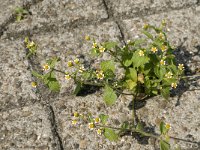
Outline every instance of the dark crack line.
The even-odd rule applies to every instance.
[[[17,39],[23,36],[31,35],[39,33],[54,32],[59,32],[59,29],[65,29],[69,30],[78,28],[91,25],[100,25],[104,23],[113,21],[118,23],[119,25],[120,20],[125,20],[142,17],[147,17],[153,15],[164,13],[173,12],[171,11],[176,11],[184,9],[193,8],[191,7],[197,6],[197,4],[193,4],[177,8],[170,8],[172,7],[166,8],[160,12],[160,10],[155,11],[151,10],[147,11],[147,10],[140,11],[140,13],[137,12],[130,16],[124,15],[123,13],[118,15],[119,16],[115,17],[113,15],[113,11],[109,9],[105,0],[102,0],[106,10],[107,10],[108,18],[106,19],[102,19],[99,21],[97,21],[93,19],[83,19],[83,18],[74,22],[70,22],[70,23],[64,25],[58,26],[55,24],[62,24],[62,22],[56,22],[52,24],[43,24],[43,27],[38,28],[36,27],[32,28],[34,29],[30,29],[23,31],[17,32],[13,32],[7,33],[7,36],[5,37],[9,38],[12,37],[13,39]],[[18,36],[19,34],[20,36],[20,37]],[[52,30],[49,30],[50,29]]]
[[[14,11],[13,11],[10,17],[8,17],[10,18],[6,20],[5,23],[4,22],[1,26],[0,24],[0,38],[4,33],[5,32],[7,31],[7,26],[10,24],[14,23],[16,20],[16,15]],[[23,8],[29,11],[30,7],[35,5],[40,2],[44,0],[34,0],[30,2],[26,2],[26,3],[22,5]]]
[[[62,140],[59,134],[57,128],[58,130],[57,125],[55,119],[55,114],[53,109],[51,105],[47,106],[48,109],[50,114],[50,119],[52,128],[52,132],[54,136],[54,139],[55,137],[58,145],[58,150],[64,150]]]

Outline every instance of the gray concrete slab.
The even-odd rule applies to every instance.
[[[3,150],[36,150],[34,149],[41,150],[53,150],[55,149],[55,145],[53,137],[51,131],[51,127],[50,122],[48,119],[48,115],[44,110],[46,109],[40,105],[33,105],[29,107],[25,107],[21,109],[13,109],[6,112],[1,112],[0,115],[0,149]]]
[[[121,34],[119,29],[116,23],[112,22],[106,22],[108,23],[104,23],[96,25],[85,26],[81,28],[77,28],[70,30],[64,30],[64,29],[56,33],[54,32],[50,32],[43,34],[35,34],[32,38],[38,45],[37,59],[33,61],[41,63],[40,64],[40,66],[37,66],[41,71],[42,67],[41,67],[45,62],[46,60],[52,58],[53,56],[57,56],[61,58],[61,60],[56,67],[61,70],[66,71],[70,68],[67,67],[67,62],[76,58],[77,57],[80,57],[80,58],[81,62],[86,61],[86,62],[91,60],[92,58],[93,57],[89,55],[92,47],[93,41],[87,41],[85,40],[85,36],[87,35],[91,36],[91,39],[95,38],[97,43],[98,42],[104,42],[108,40],[119,41],[120,38],[121,40]],[[58,72],[57,77],[62,86],[61,91],[61,93],[66,93],[66,90],[72,85],[64,79],[64,74],[59,74]],[[84,55],[84,58],[82,58],[79,56]],[[97,59],[94,61],[98,61]]]
[[[200,140],[200,135],[199,137],[200,129],[200,124],[199,126],[200,118],[199,114],[200,112],[200,107],[199,103],[200,99],[200,93],[199,89],[194,91],[188,91],[184,93],[183,94],[179,100],[180,104],[180,105],[176,106],[176,105],[178,98],[171,98],[169,102],[168,103],[163,99],[159,97],[151,98],[153,99],[148,100],[146,106],[138,110],[138,114],[139,118],[150,125],[155,126],[153,125],[159,126],[159,124],[161,120],[167,123],[171,123],[171,128],[169,132],[170,136],[195,142],[199,142]],[[175,141],[171,140],[172,147],[173,145],[174,147],[176,142],[180,145],[182,149],[199,149],[198,145],[193,143],[189,143],[181,141],[175,140]],[[156,128],[156,132],[159,133],[158,128]]]
[[[31,83],[32,79],[31,73],[28,69],[29,65],[27,59],[25,59],[25,55],[26,56],[22,40],[15,41],[5,40],[0,40],[0,81],[0,111],[3,111],[11,109],[18,107],[22,107],[26,105],[33,104],[36,100],[37,102],[37,96],[36,96],[34,91],[32,91]]]
[[[6,24],[6,23],[11,17],[15,12],[15,10],[17,7],[21,7],[23,5],[23,1],[21,0],[6,0],[4,1],[5,0],[1,1],[0,10],[0,27],[5,24]]]
[[[131,149],[142,150],[140,149],[147,150],[154,150],[153,145],[149,144],[150,145],[144,145],[140,144],[134,139],[130,136],[126,136],[116,142],[111,142],[106,139],[103,135],[98,135],[95,130],[91,132],[88,127],[88,124],[84,124],[80,122],[76,125],[72,125],[73,113],[78,112],[84,114],[91,113],[94,117],[98,117],[99,114],[109,114],[108,124],[117,127],[125,120],[131,120],[131,112],[128,108],[128,104],[132,100],[124,97],[119,98],[117,102],[114,106],[110,107],[106,107],[101,96],[99,92],[92,95],[88,95],[84,97],[59,97],[53,104],[53,108],[55,113],[56,119],[58,126],[58,131],[61,137],[64,149],[85,149],[89,150],[100,149],[106,150],[111,149],[122,150]]]
[[[170,11],[173,9],[175,9],[183,7],[188,7],[192,5],[196,5],[197,4],[197,0],[188,0],[190,1],[184,0],[166,0],[162,1],[158,0],[122,0],[124,1],[116,0],[106,0],[109,10],[114,16],[116,19],[116,17],[121,18],[130,18],[139,16],[141,17],[150,14],[160,13],[163,12]]]
[[[72,24],[86,23],[86,24],[92,21],[94,22],[98,22],[102,20],[105,20],[108,16],[106,10],[102,1],[100,0],[93,0],[85,1],[81,0],[75,1],[69,0],[71,1],[55,0],[43,0],[35,5],[31,6],[29,10],[32,14],[25,19],[20,22],[17,22],[12,24],[8,26],[8,30],[7,33],[18,32],[29,30],[30,30],[31,33],[34,29],[34,32],[39,30],[39,31],[44,30],[48,27],[49,27],[48,31],[51,31],[52,26],[60,27],[67,26],[67,27],[71,25]]]

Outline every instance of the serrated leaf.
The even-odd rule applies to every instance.
[[[117,98],[117,96],[114,90],[107,85],[108,86],[105,86],[103,97],[103,99],[106,104],[106,105],[110,106],[114,104],[116,102]]]
[[[105,128],[104,133],[104,135],[108,140],[113,141],[117,141],[118,140],[118,136],[117,132],[116,134],[114,130],[109,128]]]
[[[76,95],[80,92],[82,85],[80,82],[77,82],[76,85],[76,87],[73,93],[75,95]]]
[[[143,30],[142,33],[146,35],[149,39],[154,40],[153,35],[147,31]]]
[[[112,70],[114,73],[115,69],[115,65],[114,61],[110,60],[105,61],[101,62],[101,70],[102,68],[103,72],[106,72],[108,70]]]
[[[170,144],[163,140],[160,140],[160,149],[163,150],[170,150]]]
[[[35,71],[32,71],[32,75],[40,79],[43,79],[43,75],[40,74]]]
[[[104,114],[100,114],[99,117],[101,121],[102,124],[106,124],[107,120],[109,117],[109,116]]]

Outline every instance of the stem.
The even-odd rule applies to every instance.
[[[136,93],[132,101],[132,115],[133,121],[133,125],[136,125],[137,124],[136,120],[135,107],[135,101],[137,97],[138,92],[137,91],[137,87],[136,89]]]
[[[152,137],[158,139],[160,139],[160,136],[158,135],[156,135],[149,133],[139,130],[138,130],[134,128],[130,129],[124,129],[123,130],[134,132],[136,132],[148,137]],[[122,130],[122,129],[122,128],[113,127],[109,126],[101,125],[95,125],[98,127],[108,128],[118,130]]]

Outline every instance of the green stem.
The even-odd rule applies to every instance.
[[[124,129],[123,130],[134,132],[136,132],[143,135],[148,137],[152,137],[158,139],[160,139],[160,136],[158,135],[156,135],[149,133],[139,130],[138,130],[134,128],[130,129]],[[101,125],[96,125],[97,127],[108,128],[116,130],[122,130],[122,129],[122,128],[113,127],[109,126]]]

